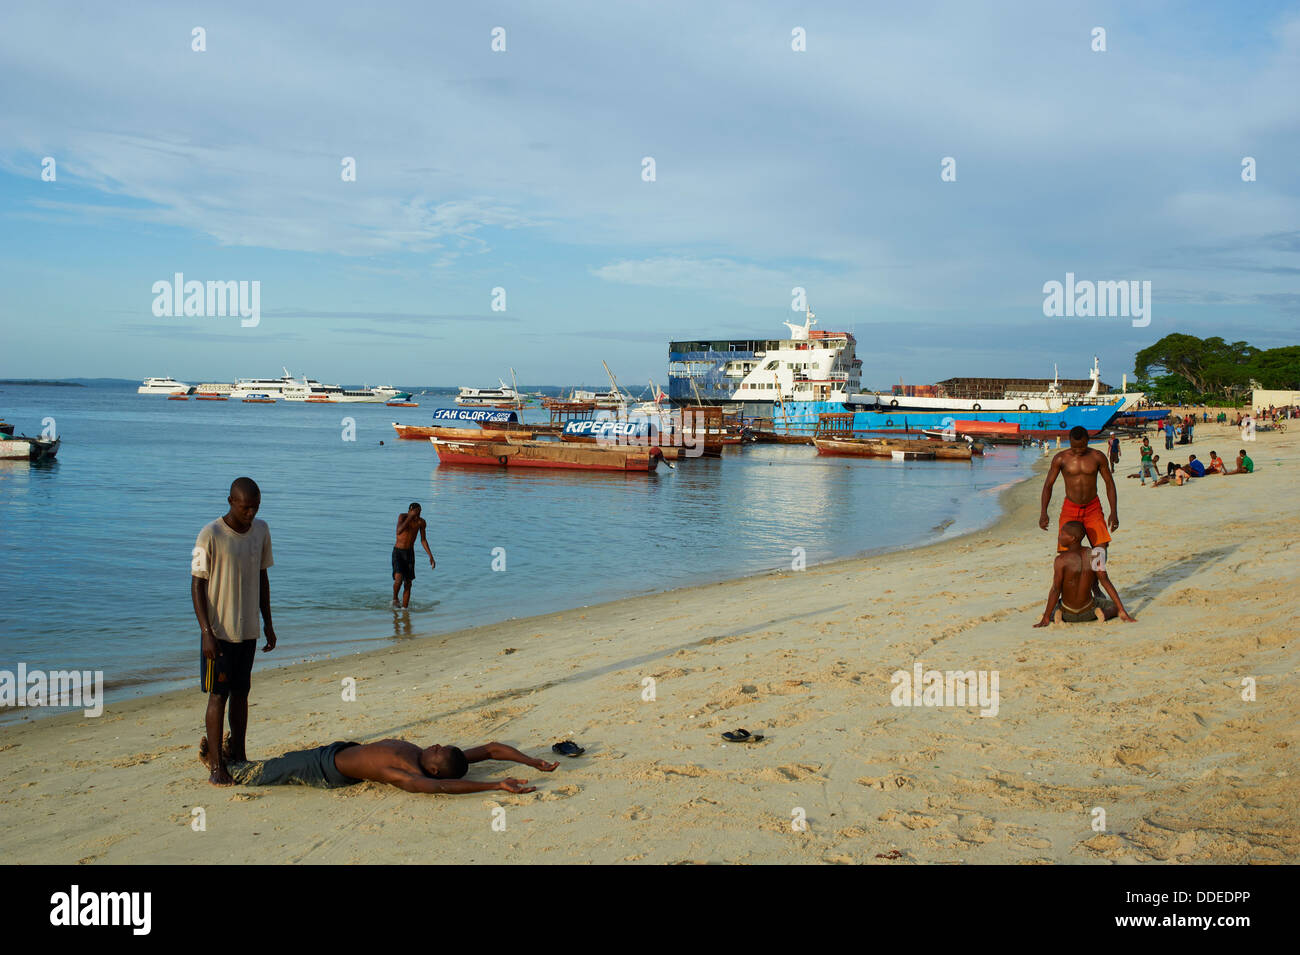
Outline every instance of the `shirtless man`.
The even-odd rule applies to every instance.
[[[393,587],[392,604],[395,609],[398,605],[398,594],[404,583],[404,591],[401,607],[408,608],[411,592],[411,585],[415,577],[415,560],[414,541],[418,531],[422,545],[428,556],[431,570],[437,566],[427,542],[425,521],[421,516],[421,506],[417,503],[412,503],[407,511],[398,515],[396,530],[396,540],[392,555]]]
[[[366,780],[389,784],[410,792],[433,794],[462,794],[499,790],[514,793],[527,793],[535,790],[526,779],[510,778],[493,782],[464,780],[469,764],[491,759],[521,763],[543,772],[553,772],[559,764],[531,757],[508,745],[492,742],[466,750],[437,744],[424,748],[400,739],[385,739],[374,743],[337,742],[313,749],[290,752],[269,760],[226,763],[233,783],[248,785],[304,785],[319,788],[340,788]],[[208,737],[200,740],[199,757],[207,766],[209,757]]]
[[[1040,529],[1048,530],[1050,522],[1048,511],[1054,484],[1059,474],[1064,473],[1066,499],[1063,503],[1059,521],[1060,526],[1071,520],[1083,523],[1090,545],[1107,549],[1111,539],[1107,526],[1111,532],[1118,529],[1116,486],[1105,454],[1088,446],[1088,432],[1083,426],[1076,426],[1070,430],[1070,447],[1055,455],[1046,478],[1041,497]],[[1098,473],[1105,481],[1110,512],[1109,525],[1106,521],[1096,487]],[[1100,590],[1094,587],[1094,596],[1100,596]]]
[[[1137,622],[1124,609],[1119,596],[1105,569],[1105,550],[1099,546],[1086,551],[1081,545],[1086,529],[1080,521],[1070,521],[1062,524],[1058,534],[1058,543],[1065,549],[1055,557],[1052,584],[1043,616],[1034,628],[1047,626],[1049,622],[1085,622],[1093,620],[1104,621],[1118,616],[1126,622]],[[1099,581],[1111,599],[1097,598],[1092,594]]]

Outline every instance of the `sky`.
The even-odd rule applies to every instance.
[[[0,377],[175,377],[191,382],[304,373],[328,382],[492,386],[513,367],[521,384],[601,383],[604,359],[628,388],[666,379],[668,340],[781,337],[796,287],[804,289],[820,328],[853,331],[867,387],[970,375],[1084,378],[1096,354],[1107,383],[1132,370],[1135,352],[1173,331],[1270,347],[1300,342],[1300,5],[1277,3],[693,3],[163,2],[4,4],[0,14]],[[228,316],[155,316],[153,284],[180,272],[187,280],[260,282],[260,322],[251,328]],[[1046,317],[1043,284],[1077,280],[1152,282],[1152,322],[1139,329],[1126,317]],[[1254,159],[1255,181],[1243,181],[1243,158]],[[344,158],[355,159],[355,181],[343,179]]]

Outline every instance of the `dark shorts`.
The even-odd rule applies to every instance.
[[[1062,621],[1068,623],[1096,622],[1095,610],[1099,608],[1107,613],[1114,609],[1114,604],[1107,598],[1093,598],[1085,608],[1077,611],[1072,611],[1066,608],[1063,602],[1058,601],[1058,608],[1062,614]]]
[[[312,749],[295,751],[268,760],[228,763],[227,768],[234,780],[243,785],[303,785],[318,788],[338,788],[352,785],[362,781],[345,775],[336,768],[334,757],[340,750],[359,745],[354,742],[340,741]]]
[[[257,641],[245,641],[238,643],[216,640],[217,657],[213,660],[207,659],[200,649],[200,684],[203,692],[225,696],[232,692],[243,695],[249,693],[251,686],[251,674],[257,649]]]
[[[404,550],[394,547],[392,554],[392,572],[395,576],[400,574],[406,581],[413,581],[415,577],[415,553],[414,548]]]

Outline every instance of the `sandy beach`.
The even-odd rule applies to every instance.
[[[420,796],[372,783],[341,789],[211,787],[196,757],[205,697],[196,689],[115,704],[96,720],[69,714],[0,727],[4,858],[19,863],[1108,863],[1285,863],[1300,855],[1297,560],[1299,434],[1262,433],[1247,446],[1231,428],[1208,424],[1178,457],[1250,449],[1257,473],[1153,489],[1124,476],[1137,468],[1136,443],[1125,441],[1110,573],[1137,621],[1035,628],[1048,591],[1055,536],[1037,529],[1041,475],[1003,492],[1004,516],[985,531],[911,551],[726,582],[406,642],[390,649],[254,673],[248,749],[254,759],[341,739],[368,741],[392,736],[467,746],[495,739],[547,757],[552,742],[572,737],[588,749],[549,775],[498,762],[475,767],[472,778],[527,777],[540,788],[528,795]],[[894,706],[892,673],[923,669],[998,671],[997,715],[980,716],[980,707]],[[756,745],[725,744],[718,734],[741,726],[768,737]],[[279,632],[282,646],[311,641],[310,633]],[[342,700],[343,679],[356,679],[357,701]],[[1257,699],[1242,700],[1245,677],[1255,679]],[[194,807],[202,807],[207,830],[193,829]],[[1064,489],[1058,483],[1051,510],[1054,527]]]

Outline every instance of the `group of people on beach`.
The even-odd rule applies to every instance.
[[[1142,485],[1146,487],[1146,479],[1149,475],[1153,480],[1152,487],[1159,487],[1173,483],[1179,487],[1191,479],[1214,475],[1227,475],[1253,473],[1254,463],[1245,450],[1240,450],[1232,467],[1212,449],[1208,463],[1198,460],[1196,454],[1189,454],[1187,462],[1181,464],[1171,461],[1166,464],[1164,476],[1159,474],[1160,456],[1154,452],[1145,436],[1140,450],[1141,468],[1137,475]]]
[[[521,794],[533,790],[526,779],[509,778],[491,783],[464,780],[470,764],[486,760],[514,761],[546,773],[559,766],[495,741],[467,749],[437,744],[424,747],[397,738],[365,744],[341,741],[251,762],[246,753],[248,702],[259,631],[266,637],[262,652],[272,652],[278,644],[272,621],[268,570],[273,564],[269,526],[256,517],[261,501],[260,487],[249,477],[239,477],[230,486],[227,513],[201,528],[191,555],[191,597],[200,632],[200,687],[207,696],[204,736],[200,739],[199,757],[209,772],[209,782],[216,786],[298,784],[328,788],[349,786],[369,779],[417,793],[470,793],[498,790]],[[418,502],[398,516],[393,562],[393,601],[396,606],[399,587],[405,585],[403,606],[408,605],[414,576],[414,541],[418,533],[433,569],[436,563],[429,549]],[[229,735],[221,739],[228,712]]]

